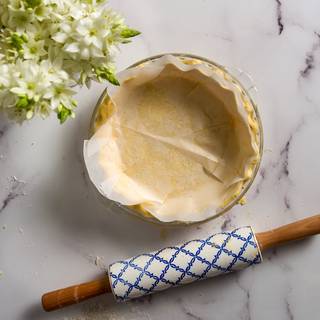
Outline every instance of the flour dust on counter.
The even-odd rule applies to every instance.
[[[91,306],[83,309],[80,316],[72,317],[64,317],[60,320],[129,320],[127,319],[134,320],[152,320],[151,316],[147,312],[143,311],[143,306],[138,306],[137,303],[130,303],[126,306],[107,306],[100,304],[95,303]]]

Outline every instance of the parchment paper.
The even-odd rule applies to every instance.
[[[122,86],[107,88],[115,108],[115,112],[98,130],[90,140],[84,142],[84,158],[90,178],[102,195],[124,205],[139,205],[162,221],[199,221],[214,215],[223,202],[238,190],[240,185],[247,176],[247,170],[257,156],[257,148],[248,124],[248,115],[243,107],[240,93],[229,80],[224,79],[223,73],[212,70],[204,64],[186,65],[174,56],[164,56],[156,61],[124,71],[118,75]]]

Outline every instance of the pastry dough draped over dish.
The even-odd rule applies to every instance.
[[[127,206],[138,205],[161,221],[200,221],[216,214],[226,201],[239,191],[246,180],[250,178],[253,166],[259,156],[259,150],[256,137],[249,124],[248,117],[248,101],[244,101],[241,91],[221,69],[213,70],[204,64],[186,65],[177,58],[170,56],[165,56],[155,61],[125,71],[119,75],[121,87],[114,87],[108,91],[114,109],[112,114],[90,139],[84,143],[84,157],[90,178],[102,195]]]

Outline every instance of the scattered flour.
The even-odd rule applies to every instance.
[[[105,265],[103,257],[97,256],[95,258],[94,264],[100,268],[100,269],[105,270],[107,269],[106,265]]]
[[[134,320],[151,320],[149,314],[144,311],[140,310],[140,308],[129,301],[128,303],[122,304],[124,303],[118,304],[114,303],[113,305],[107,305],[97,304],[88,308],[84,309],[80,316],[70,317],[65,317],[60,320],[129,320],[127,319]]]
[[[18,179],[14,174],[11,178],[12,180],[12,181],[22,184],[26,184],[26,181]]]

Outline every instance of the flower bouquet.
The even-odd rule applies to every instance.
[[[70,117],[74,117],[74,110],[78,103],[73,98],[75,91],[71,89],[75,84],[90,86],[90,81],[108,81],[118,86],[115,74],[114,58],[119,49],[119,44],[130,42],[130,38],[136,36],[139,32],[128,27],[122,17],[106,6],[106,0],[1,0],[0,5],[0,110],[7,113],[10,117],[20,122],[32,118],[38,114],[45,119],[53,110],[62,124]]]

